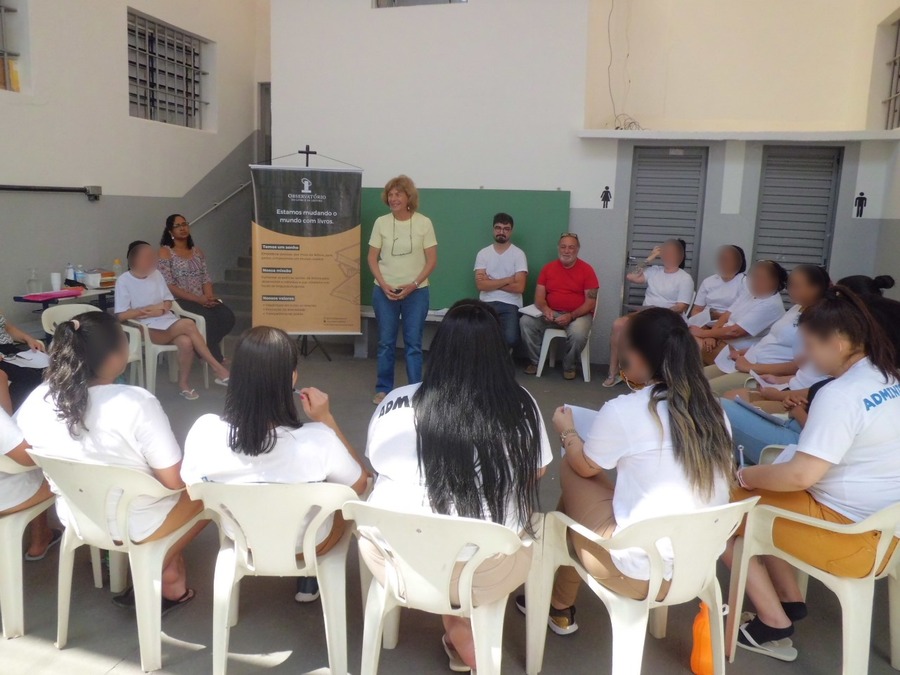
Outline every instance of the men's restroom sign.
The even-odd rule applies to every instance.
[[[862,218],[868,200],[864,192],[860,191],[858,195],[854,200],[854,218]]]

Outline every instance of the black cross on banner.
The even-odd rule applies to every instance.
[[[309,167],[309,163],[310,155],[316,155],[317,152],[311,150],[309,144],[307,144],[304,150],[298,150],[298,154],[304,154],[306,162],[306,167]]]

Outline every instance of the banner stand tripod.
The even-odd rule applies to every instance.
[[[300,351],[300,355],[305,358],[308,358],[311,353],[318,349],[319,349],[330,363],[332,360],[331,356],[322,344],[318,340],[316,336],[302,335],[297,338],[299,343]],[[314,344],[310,349],[309,343],[309,339],[311,337]]]

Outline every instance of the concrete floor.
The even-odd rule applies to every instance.
[[[86,547],[76,560],[69,644],[62,652],[55,648],[57,554],[37,563],[25,563],[26,637],[0,642],[0,674],[9,675],[141,673],[134,617],[111,604],[109,590],[93,588]],[[293,601],[293,580],[249,577],[242,584],[241,621],[231,632],[229,673],[328,673],[320,603],[302,606]],[[217,542],[215,530],[210,526],[186,551],[190,585],[198,591],[197,599],[163,619],[163,672],[184,675],[211,673],[212,583]],[[742,651],[727,671],[740,675],[761,673],[819,675],[840,673],[841,630],[840,611],[834,596],[814,581],[810,587],[811,617],[799,625],[794,640],[801,657],[793,664],[782,663]],[[302,364],[300,384],[318,386],[331,394],[333,411],[352,443],[363,449],[368,421],[373,408],[370,402],[375,376],[374,360],[354,360],[342,346],[329,364],[318,351]],[[583,675],[610,672],[611,636],[607,614],[599,600],[583,591],[577,606],[580,631],[566,638],[548,634],[544,672]],[[439,617],[406,611],[402,619],[400,643],[396,650],[382,652],[380,673],[449,673],[440,643],[442,629]],[[697,607],[690,603],[670,610],[667,639],[658,641],[648,636],[644,654],[644,673],[689,673],[692,622]],[[565,403],[597,408],[614,393],[600,388],[598,372],[591,384],[564,381],[558,370],[538,379],[521,376],[521,380],[537,399],[548,423],[554,407]],[[197,376],[201,400],[187,403],[176,396],[175,386],[163,380],[158,393],[179,439],[183,439],[192,422],[201,414],[221,411],[225,390],[215,386],[204,392]],[[348,639],[350,672],[359,672],[362,621],[355,551],[351,551],[348,566]],[[877,588],[869,673],[890,674],[886,583]],[[524,620],[510,602],[504,632],[504,673],[523,673],[525,650]],[[552,509],[559,495],[556,461],[540,485],[543,510]],[[727,594],[727,574],[723,569],[719,575]]]

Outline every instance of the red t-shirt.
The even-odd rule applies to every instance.
[[[565,268],[558,259],[549,263],[543,267],[536,283],[545,287],[547,304],[552,309],[559,312],[571,312],[585,303],[585,290],[599,289],[599,281],[592,266],[579,258],[571,268]]]

